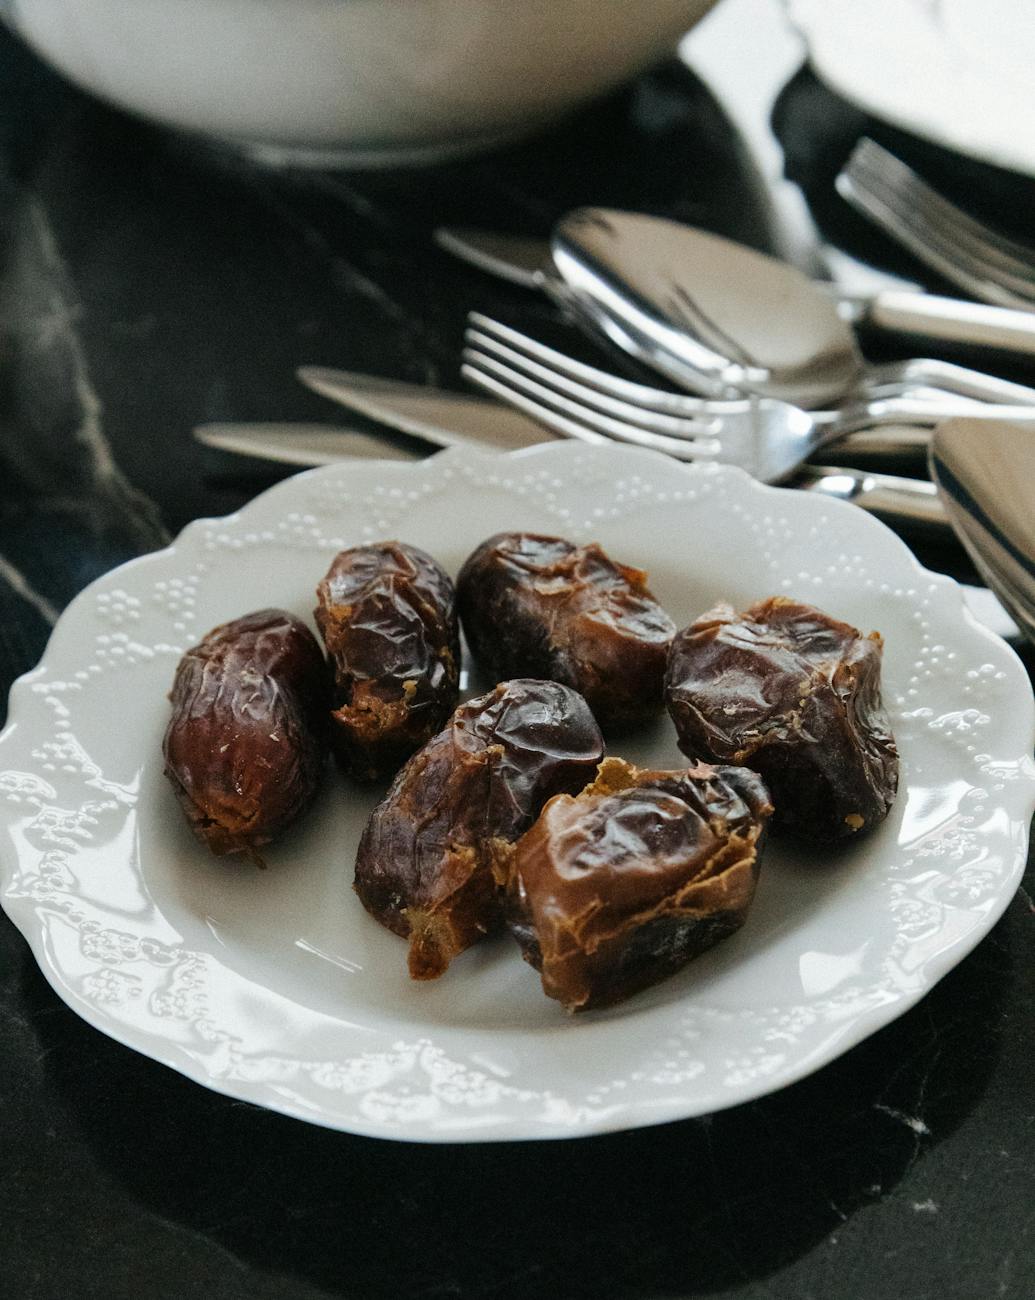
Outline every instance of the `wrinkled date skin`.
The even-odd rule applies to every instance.
[[[301,621],[283,610],[272,609],[255,612],[214,629],[180,660],[171,693],[172,713],[164,738],[165,772],[195,833],[218,855],[246,852],[258,860],[255,850],[273,839],[303,811],[315,794],[328,751],[326,714],[329,706],[329,669],[315,637]]]
[[[753,897],[765,824],[773,809],[762,779],[746,768],[702,765],[679,771],[641,771],[617,758],[606,758],[595,782],[574,798],[562,794],[549,802],[532,828],[519,840],[509,856],[505,914],[526,958],[541,974],[544,992],[573,1012],[610,1006],[676,972],[694,957],[740,927]]]
[[[501,853],[529,827],[547,798],[559,792],[581,789],[603,756],[602,735],[583,697],[554,681],[516,680],[499,684],[492,692],[461,705],[443,730],[409,760],[370,819],[358,849],[354,887],[367,910],[386,927],[409,939],[409,972],[416,980],[441,976],[452,958],[501,924],[500,893],[496,872]]]
[[[596,543],[580,547],[560,538],[524,533],[501,533],[483,542],[464,563],[457,581],[458,601],[464,630],[475,658],[501,676],[527,675],[560,681],[583,694],[604,730],[620,730],[660,712],[666,657],[676,627],[648,590],[645,573],[612,561]]]
[[[459,631],[452,580],[431,556],[414,547],[394,541],[341,551],[318,588],[315,616],[335,668],[336,689],[332,717],[332,738],[339,761],[349,774],[362,781],[393,775],[404,761],[442,727],[457,703],[460,660]]]
[[[746,765],[761,773],[771,791],[776,810],[773,822],[804,838],[827,843],[860,834],[883,820],[892,806],[898,785],[898,753],[881,697],[880,678],[883,642],[877,632],[864,637],[858,630],[811,607],[781,596],[758,603],[739,615],[725,604],[706,614],[677,635],[672,647],[666,681],[666,700],[684,753],[693,758]]]

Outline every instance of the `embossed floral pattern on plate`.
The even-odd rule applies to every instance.
[[[284,482],[229,519],[194,522],[170,548],[111,572],[80,595],[62,617],[40,666],[14,685],[9,726],[0,740],[2,900],[58,994],[93,1026],[222,1093],[338,1129],[410,1140],[457,1141],[575,1136],[696,1115],[762,1095],[816,1069],[907,1009],[977,943],[1007,906],[1022,872],[1035,790],[1033,702],[1027,677],[1010,649],[972,622],[953,583],[922,570],[895,536],[851,506],[755,484],[736,470],[689,468],[640,451],[556,444],[505,457],[454,450],[417,465],[365,463],[317,470]],[[215,623],[270,603],[310,616],[315,585],[338,548],[394,535],[428,548],[453,572],[477,542],[502,527],[526,527],[600,541],[619,558],[650,570],[653,587],[677,621],[687,621],[721,596],[741,605],[771,593],[791,593],[886,637],[885,693],[903,754],[903,788],[891,819],[875,833],[832,858],[772,841],[748,925],[674,979],[608,1012],[571,1019],[540,993],[537,978],[504,937],[469,952],[433,986],[407,980],[403,945],[365,914],[349,888],[355,844],[376,794],[350,786],[331,771],[313,814],[270,853],[269,871],[211,858],[192,840],[161,773],[167,690],[180,653]],[[660,721],[616,748],[636,762],[679,763],[670,724]],[[468,665],[471,691],[485,684]]]

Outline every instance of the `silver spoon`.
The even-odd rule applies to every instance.
[[[843,320],[892,333],[987,349],[1023,357],[1035,357],[1035,315],[1029,312],[930,293],[912,286],[857,292],[843,289],[832,282],[816,281],[814,286],[835,300]],[[472,227],[438,227],[434,233],[435,242],[447,252],[485,272],[524,288],[551,293],[550,279],[561,285],[552,264],[549,240]]]
[[[673,221],[642,214],[587,207],[569,214],[556,225],[551,243],[553,264],[565,287],[562,301],[616,344],[682,386],[711,395],[727,395],[732,388],[812,408],[886,385],[927,386],[979,401],[1035,406],[1035,389],[938,360],[921,359],[872,367],[862,357],[850,324],[842,318],[835,300],[796,268],[724,238]]]
[[[1026,427],[1003,422],[984,421],[967,417],[950,420],[935,429],[929,453],[930,470],[952,525],[984,580],[992,588],[1029,640],[1035,642],[1035,441]]]

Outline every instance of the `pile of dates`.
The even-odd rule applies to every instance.
[[[361,836],[354,887],[366,911],[407,942],[410,975],[419,981],[440,976],[456,956],[488,934],[509,929],[549,995],[573,1012],[608,1006],[664,978],[742,925],[752,900],[768,825],[823,845],[854,838],[885,818],[896,794],[899,760],[880,692],[881,639],[782,596],[764,600],[741,612],[719,605],[679,632],[647,587],[647,574],[611,559],[598,545],[512,531],[486,539],[463,564],[455,583],[431,555],[395,540],[340,552],[318,587],[314,616],[327,656],[306,624],[280,609],[261,610],[218,627],[184,655],[177,669],[164,745],[165,770],[191,826],[215,854],[244,853],[261,863],[260,850],[300,816],[316,795],[329,753],[354,781],[391,781]],[[688,764],[675,770],[642,770],[605,751],[605,736],[617,738],[667,708]],[[473,658],[499,682],[487,694],[459,703],[461,625]]]

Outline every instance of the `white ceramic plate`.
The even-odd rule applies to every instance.
[[[701,1114],[764,1094],[816,1069],[910,1007],[986,933],[1010,900],[1022,871],[1035,792],[1033,703],[1027,677],[1011,651],[966,615],[956,584],[923,571],[893,534],[852,506],[758,485],[736,470],[690,468],[639,450],[556,444],[505,457],[454,450],[415,465],[370,462],[320,469],[283,482],[231,518],[194,522],[169,549],[126,565],[91,585],[64,613],[39,667],[16,684],[0,749],[3,901],[59,995],[86,1020],[122,1042],[225,1094],[349,1132],[438,1141],[568,1137]],[[367,916],[350,889],[355,845],[374,797],[330,773],[315,812],[269,854],[269,870],[213,858],[192,838],[163,776],[160,744],[169,709],[165,697],[180,653],[217,622],[272,603],[309,615],[314,587],[339,547],[396,536],[428,548],[454,573],[475,543],[506,526],[599,540],[617,557],[650,570],[653,588],[679,622],[724,596],[741,605],[771,593],[792,593],[886,637],[885,691],[902,752],[902,792],[889,822],[833,859],[770,842],[753,910],[744,928],[668,982],[610,1011],[571,1018],[540,992],[538,979],[505,936],[463,955],[440,982],[415,985],[405,976],[405,944]],[[681,762],[667,720],[619,750],[635,761]]]
[[[789,15],[805,37],[814,69],[835,91],[873,115],[931,141],[980,160],[1035,177],[1035,115],[1031,107],[1031,70],[1035,63],[1035,7],[1030,0],[789,0]]]

